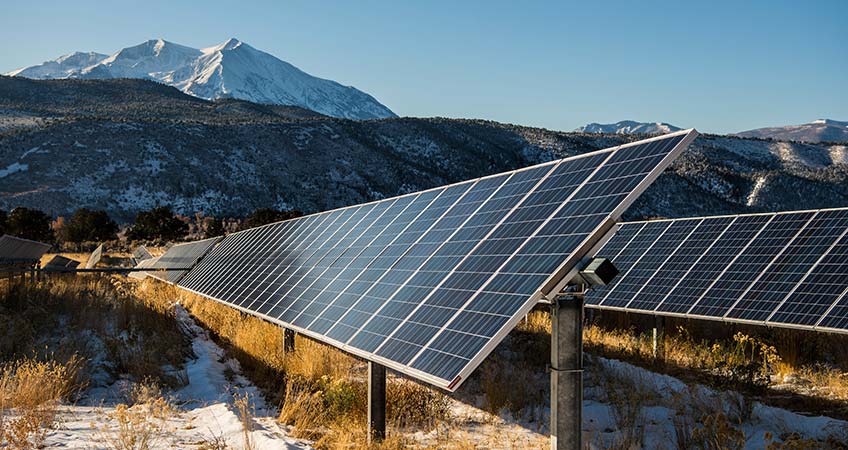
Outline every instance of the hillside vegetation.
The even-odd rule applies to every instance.
[[[63,216],[80,207],[105,210],[118,220],[130,220],[137,211],[167,204],[183,215],[200,211],[213,216],[243,216],[259,207],[292,208],[309,213],[406,193],[612,146],[644,137],[569,133],[478,120],[406,118],[356,121],[320,117],[307,111],[235,101],[208,102],[181,94],[175,89],[142,80],[81,81],[77,80],[37,81],[0,77],[0,192],[0,207],[33,206]],[[628,218],[681,216],[841,206],[848,204],[848,150],[841,145],[788,143],[730,137],[702,136],[628,212]]]

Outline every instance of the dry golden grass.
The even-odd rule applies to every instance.
[[[53,361],[39,361],[32,359],[25,359],[5,364],[0,369],[0,447],[5,446],[22,449],[39,448],[42,444],[48,430],[53,427],[60,402],[71,397],[81,388],[79,377],[82,361],[74,355],[64,365]]]
[[[108,424],[93,430],[98,445],[111,450],[148,450],[157,446],[161,443],[168,432],[167,420],[176,413],[176,410],[163,396],[140,404],[131,406],[124,404],[117,405],[113,411],[105,414]]]
[[[284,333],[282,328],[219,303],[151,280],[141,283],[136,292],[147,301],[167,310],[178,302],[203,326],[212,331],[218,341],[238,360],[246,376],[258,386],[272,402],[280,406],[280,421],[292,426],[294,436],[314,440],[317,448],[362,448],[366,440],[366,408],[365,363],[324,344],[297,335],[295,343],[295,352],[284,352]],[[390,430],[389,437],[375,448],[403,448],[406,444],[401,434],[391,431],[411,428],[428,430],[449,418],[449,399],[444,395],[405,379],[390,377],[387,384],[387,413]]]

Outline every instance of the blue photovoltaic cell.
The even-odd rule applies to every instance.
[[[677,284],[723,232],[732,221],[732,218],[722,218],[714,220],[699,220],[691,232],[655,272],[642,288],[627,305],[627,309],[652,311],[657,308],[665,297]]]
[[[656,310],[678,313],[686,313],[695,303],[702,294],[709,288],[731,263],[764,227],[772,217],[767,215],[737,216],[724,233],[689,271],[663,300]]]
[[[772,216],[761,232],[742,252],[735,260],[727,262],[729,266],[713,285],[703,293],[689,314],[713,317],[723,317],[730,309],[747,288],[801,229],[814,214],[806,212]]]
[[[621,224],[618,232],[598,251],[598,255],[611,258],[620,270],[620,276],[609,286],[588,292],[586,303],[589,307],[607,307],[664,315],[673,315],[731,321],[760,322],[768,325],[848,331],[848,208],[826,210],[652,221]]]
[[[820,327],[842,330],[848,330],[848,290],[845,291],[839,299],[835,302],[834,306],[830,311],[826,313],[822,321],[817,325]]]
[[[257,315],[451,391],[505,335],[549,283],[556,284],[571,268],[564,263],[574,263],[594,241],[695,136],[695,132],[680,132],[653,139],[422,192],[299,218],[229,235],[180,281],[179,286]]]
[[[190,268],[212,248],[221,238],[211,238],[172,246],[166,253],[159,257],[156,263],[149,267],[153,269],[180,268]],[[175,283],[189,271],[185,270],[170,270],[168,271],[150,271],[148,275],[169,283]]]
[[[666,221],[657,221],[655,222],[633,223],[622,223],[617,232],[600,250],[597,256],[604,257],[610,259],[618,270],[619,274],[613,283],[603,286],[591,287],[591,295],[587,295],[585,299],[586,304],[598,304],[605,297],[615,284],[617,280],[623,279],[633,266],[639,260],[671,223]]]
[[[814,325],[818,322],[822,315],[843,293],[848,286],[848,237],[843,235],[835,244],[810,271],[807,275],[776,311],[768,320],[775,322],[808,325]],[[848,227],[848,210],[833,223],[836,232],[841,228],[844,232]]]
[[[549,206],[543,204],[525,210],[526,214],[517,218],[513,215],[491,236],[496,239],[510,239],[509,244],[515,246],[514,255],[502,259],[491,257],[485,259],[493,264],[485,267],[488,273],[492,268],[496,273],[462,307],[431,340],[411,364],[413,368],[440,376],[448,376],[456,368],[464,367],[505,325],[526,300],[557,268],[594,230],[607,217],[624,201],[649,172],[655,169],[679,139],[669,139],[642,146],[626,148],[609,157],[598,170],[590,173],[589,169],[596,164],[589,157],[579,161],[583,164],[567,169],[558,166],[556,173],[564,172],[574,180],[563,184],[575,184],[585,176],[587,181],[557,210],[551,211]],[[511,245],[505,253],[514,251]],[[538,189],[527,198],[534,197]]]
[[[834,242],[845,229],[844,218],[848,211],[840,211],[839,214],[816,215],[810,221],[776,258],[763,274],[740,299],[726,316],[733,318],[758,321],[766,320],[785,297],[819,258]]]
[[[701,220],[685,220],[681,221],[670,222],[660,235],[648,245],[645,251],[634,264],[628,272],[620,275],[604,297],[594,303],[609,307],[626,307],[635,296],[639,293],[649,280],[699,224]]]

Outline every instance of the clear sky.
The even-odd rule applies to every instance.
[[[639,1],[570,3],[563,1],[297,1],[136,1],[41,0],[4,2],[0,16],[0,73],[79,50],[109,53],[156,37],[195,47],[208,47],[234,37],[285,60],[314,75],[339,81],[370,93],[400,115],[481,118],[568,131],[587,122],[614,122],[619,120],[662,121],[707,132],[732,132],[764,126],[804,123],[820,118],[848,119],[848,1]]]

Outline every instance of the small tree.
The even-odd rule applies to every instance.
[[[108,215],[105,211],[80,208],[73,215],[69,220],[64,223],[61,231],[60,236],[64,241],[77,243],[94,241],[98,242],[116,239],[116,234],[118,230],[118,225]]]
[[[283,211],[270,208],[258,208],[246,218],[239,227],[239,230],[249,229],[267,224],[295,218],[303,216],[302,212],[298,210],[287,210]]]
[[[210,238],[214,237],[221,236],[226,232],[222,219],[213,217],[206,220],[204,235],[205,238]]]
[[[11,211],[8,217],[6,225],[6,233],[18,237],[46,243],[51,243],[55,240],[51,227],[51,218],[46,214],[40,210],[23,207],[17,207]]]
[[[175,241],[184,238],[188,231],[188,225],[184,222],[175,216],[170,207],[164,206],[145,211],[139,212],[136,217],[135,222],[127,235],[130,239],[137,240],[164,239],[162,240]]]
[[[7,212],[4,210],[0,210],[0,235],[7,233],[8,216]]]

